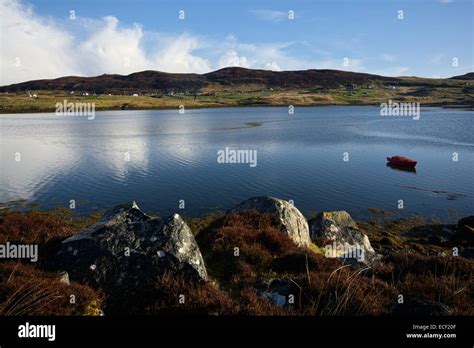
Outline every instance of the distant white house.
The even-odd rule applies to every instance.
[[[138,93],[134,93],[132,96],[134,97],[138,97],[139,96]]]

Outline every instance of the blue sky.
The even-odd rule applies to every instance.
[[[0,0],[6,23],[2,23],[2,83],[11,83],[36,78],[48,78],[71,74],[78,75],[97,75],[103,73],[127,73],[147,69],[175,72],[206,72],[226,66],[239,66],[279,70],[326,68],[366,72],[393,76],[410,75],[433,77],[448,77],[473,71],[474,42],[473,37],[473,0],[391,0],[247,1],[213,1],[83,0],[79,1],[39,0],[24,1],[14,0]],[[185,10],[185,20],[180,20],[178,16],[180,10]],[[294,11],[294,20],[288,18],[288,11]],[[403,19],[398,18],[399,10],[403,11]],[[71,9],[75,15],[74,19],[69,18]]]

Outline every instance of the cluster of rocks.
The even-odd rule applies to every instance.
[[[321,239],[331,242],[329,244],[323,243],[326,249],[326,256],[330,257],[339,258],[346,262],[354,264],[361,263],[368,265],[376,261],[378,257],[371,245],[368,236],[361,231],[355,222],[346,211],[337,211],[333,212],[322,212],[317,215],[316,218],[309,221],[311,238],[316,244],[320,244],[317,241]]]
[[[142,212],[135,202],[117,206],[105,213],[98,223],[63,241],[55,261],[63,272],[62,278],[65,283],[71,280],[87,283],[102,289],[109,295],[134,293],[136,289],[146,287],[155,279],[165,274],[182,275],[198,281],[206,281],[208,277],[203,258],[191,230],[178,213],[163,219],[149,216]],[[250,210],[272,215],[279,223],[279,230],[300,247],[307,247],[312,243],[325,249],[326,256],[339,258],[353,266],[369,266],[379,259],[367,236],[357,225],[346,211],[322,212],[308,222],[301,212],[289,202],[276,198],[264,196],[251,198],[239,204],[227,213],[237,213]],[[277,304],[284,306],[287,302],[287,295],[293,291],[293,286],[288,280],[272,279],[263,281],[255,287],[265,297]],[[473,237],[474,216],[460,221],[459,235]]]
[[[299,246],[308,246],[311,242],[326,249],[326,256],[331,257],[339,258],[348,263],[360,263],[369,264],[377,259],[377,255],[371,245],[368,237],[360,229],[348,213],[344,211],[326,212],[322,212],[317,215],[315,219],[307,221],[299,210],[290,203],[281,199],[265,196],[251,198],[241,203],[228,212],[234,213],[249,210],[255,210],[259,212],[274,215],[280,222],[280,230],[291,239]]]

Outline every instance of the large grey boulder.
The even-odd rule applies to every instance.
[[[148,216],[141,211],[134,201],[126,204],[117,206],[105,213],[101,220],[90,228],[83,231],[63,241],[54,263],[63,270],[67,271],[71,279],[88,283],[101,288],[108,294],[120,292],[124,294],[133,292],[154,282],[159,277],[166,273],[187,276],[196,280],[207,279],[207,273],[201,253],[189,227],[178,214],[162,219]]]
[[[308,246],[310,243],[309,227],[305,218],[300,211],[287,201],[269,196],[260,196],[251,198],[240,203],[229,211],[231,213],[235,213],[252,210],[255,210],[260,213],[270,214],[276,217],[280,223],[280,230],[289,237],[299,246]]]
[[[360,230],[355,222],[346,211],[335,211],[333,212],[322,212],[317,215],[316,218],[309,221],[311,240],[321,247],[325,247],[327,256],[365,263],[373,262],[377,255],[371,245],[368,237]],[[321,240],[325,241],[322,246]]]

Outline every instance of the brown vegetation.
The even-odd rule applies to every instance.
[[[72,282],[69,285],[60,281],[60,274],[45,272],[30,264],[24,264],[10,261],[0,263],[0,315],[91,315],[99,315],[103,302],[103,296],[98,292],[84,285]]]
[[[231,214],[218,220],[198,236],[198,242],[202,249],[210,275],[216,279],[236,297],[239,297],[242,291],[255,286],[259,279],[272,278],[285,279],[293,284],[294,305],[286,307],[288,313],[308,315],[363,314],[379,314],[383,312],[394,293],[386,284],[375,278],[367,278],[364,274],[364,270],[358,271],[342,265],[340,261],[327,258],[308,249],[297,247],[290,239],[279,232],[276,222],[271,216],[250,212]],[[238,247],[238,257],[235,253]]]
[[[87,218],[74,217],[68,209],[54,209],[56,210],[44,211],[35,210],[27,212],[23,212],[6,210],[0,213],[0,245],[8,242],[18,244],[39,244],[39,257],[40,261],[46,261],[57,252],[61,241],[79,231],[85,227],[91,225],[99,219],[100,213],[94,214]]]
[[[0,261],[0,314],[5,315],[87,315],[99,313],[99,308],[110,314],[148,314],[273,315],[389,315],[400,293],[406,298],[438,302],[449,306],[454,314],[474,315],[474,261],[460,257],[438,256],[426,256],[412,252],[390,253],[374,268],[354,268],[318,253],[316,248],[299,248],[279,231],[277,221],[271,216],[250,211],[236,214],[210,216],[204,220],[188,219],[203,254],[210,277],[210,282],[197,282],[167,274],[156,280],[155,285],[137,292],[125,308],[101,294],[101,290],[72,282],[68,284],[59,281],[59,274],[45,271],[45,262],[34,264],[28,262]],[[59,242],[97,220],[97,216],[90,218],[78,218],[62,211],[40,212],[18,212],[6,211],[0,214],[0,242],[37,243],[40,247],[40,258],[46,259],[54,257]],[[294,302],[283,307],[276,306],[261,295],[261,282],[277,279],[290,285],[289,290],[294,297]],[[398,235],[403,225],[391,222],[393,238],[398,237],[397,243],[404,243]],[[70,304],[70,294],[75,295],[76,304]]]

